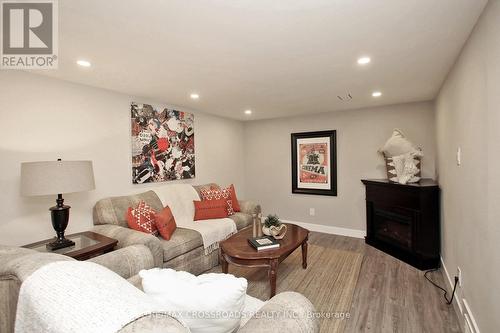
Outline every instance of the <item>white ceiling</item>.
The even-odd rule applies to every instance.
[[[59,2],[59,69],[42,74],[59,78],[236,119],[260,119],[433,99],[488,0],[190,0],[64,0]],[[370,56],[373,62],[364,68],[356,65],[356,58],[364,55]],[[85,69],[76,65],[75,61],[81,58],[91,61],[93,67]],[[343,103],[336,96],[352,93],[353,101]],[[377,99],[370,97],[373,90],[382,90],[383,96]],[[200,100],[194,101],[188,97],[191,92],[200,93]],[[249,108],[255,112],[249,118],[243,111]]]

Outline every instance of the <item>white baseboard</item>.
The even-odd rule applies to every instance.
[[[442,266],[449,285],[449,290],[452,291],[454,286],[454,283],[450,276],[443,259],[444,258],[440,257],[441,262],[441,266]],[[460,319],[461,318],[463,314],[463,310],[461,302],[459,301],[459,297],[455,297],[454,300],[455,305],[457,306],[460,312],[461,313],[457,313],[457,315]],[[459,295],[454,295],[457,296]]]
[[[287,220],[282,220],[283,222],[288,223],[295,224],[303,227],[311,231],[338,235],[351,237],[358,238],[364,238],[366,235],[366,231],[354,229],[322,225],[309,223]]]
[[[458,307],[457,316],[459,319],[461,328],[465,331],[465,325],[469,325],[469,330],[466,332],[480,333],[480,331],[476,321],[468,303],[465,298],[459,299],[462,295],[458,287],[457,289],[453,303],[456,311]],[[453,290],[454,283],[450,276],[446,266],[442,257],[440,257],[441,265],[450,286],[449,290]]]
[[[468,327],[469,331],[473,333],[480,333],[480,332],[479,328],[475,319],[468,303],[465,298],[464,300],[463,298],[463,303],[465,312],[464,316],[465,316],[466,323],[464,324],[468,325]]]

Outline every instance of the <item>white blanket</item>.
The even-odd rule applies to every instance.
[[[192,185],[186,184],[172,184],[154,189],[161,201],[164,207],[169,206],[175,219],[176,225],[179,227],[195,230],[201,234],[206,255],[219,248],[219,242],[226,239],[230,236],[237,232],[237,227],[233,220],[226,218],[194,221],[194,217],[195,211],[193,201],[199,201],[200,197]]]
[[[18,301],[15,326],[15,333],[37,333],[41,332],[62,333],[70,332],[97,333],[107,333],[116,332],[136,319],[146,315],[157,313],[162,313],[161,306],[148,296],[115,273],[100,265],[89,262],[67,261],[49,263],[37,270],[25,280],[21,286]]]

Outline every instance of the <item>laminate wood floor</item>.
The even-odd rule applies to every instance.
[[[311,232],[309,243],[321,246],[362,253],[364,256],[352,303],[350,314],[345,333],[364,332],[395,332],[399,333],[442,332],[461,332],[457,316],[452,307],[447,305],[440,290],[431,285],[423,276],[424,272],[402,262],[385,253],[365,244],[363,239],[359,239],[342,236]],[[448,287],[440,271],[429,274],[430,278],[443,287]]]

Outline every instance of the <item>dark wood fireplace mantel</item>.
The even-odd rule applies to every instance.
[[[422,270],[439,267],[440,263],[439,189],[438,183],[431,179],[423,179],[418,183],[402,185],[385,180],[362,180],[366,188],[367,235],[364,239],[366,243],[375,247]]]

